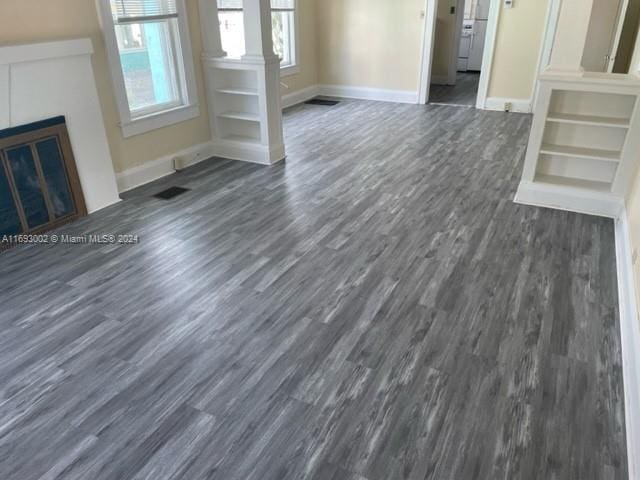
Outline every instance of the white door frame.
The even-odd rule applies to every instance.
[[[424,20],[423,35],[421,53],[421,65],[419,75],[419,81],[418,104],[426,104],[429,98],[432,72],[433,54],[435,39],[436,22],[439,0],[425,0]]]
[[[457,77],[457,62],[459,54],[460,45],[464,19],[464,14],[465,0],[458,0],[456,6],[455,22],[454,27],[453,36],[451,40],[453,45],[453,48],[450,54],[448,73],[448,85],[455,85]]]
[[[420,63],[418,103],[423,104],[428,103],[435,38],[435,20],[437,16],[438,0],[426,0],[425,16]],[[501,8],[502,0],[491,0],[488,19],[486,36],[476,108],[485,109],[496,43],[498,22]],[[457,59],[457,50],[455,52]]]
[[[629,5],[629,0],[622,0],[622,1],[619,7],[616,30],[615,30],[612,44],[611,55],[612,58],[609,61],[607,67],[607,73],[613,73],[613,69],[615,65],[615,59],[618,55],[618,50],[620,45],[624,24],[627,16]]]
[[[545,29],[543,35],[543,40],[537,66],[532,95],[532,111],[535,112],[539,90],[539,75],[543,73],[550,63],[552,51],[556,35],[560,12],[563,0],[550,0],[547,11],[545,23]]]
[[[497,37],[498,23],[502,4],[502,0],[491,0],[488,16],[486,37],[482,63],[481,73],[479,83],[478,94],[476,104],[476,109],[486,109],[486,104],[488,93],[492,67],[494,58],[496,41]]]

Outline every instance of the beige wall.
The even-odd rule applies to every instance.
[[[424,0],[322,0],[321,7],[317,7],[318,28],[317,33],[318,77],[319,83],[417,91],[423,27],[424,22],[419,16],[425,5]],[[489,84],[489,96],[516,99],[531,99],[534,84],[549,0],[524,1],[516,2],[514,9],[501,9],[496,42],[494,61]],[[449,14],[450,7],[456,5],[456,0],[440,0],[438,14],[433,69],[433,75],[446,76],[450,53],[454,16]]]
[[[345,85],[386,89],[417,91],[422,33],[424,21],[419,16],[424,7],[424,0],[318,0],[317,11],[318,73],[319,83],[333,85]]]
[[[513,9],[501,9],[498,25],[496,43],[493,66],[490,79],[488,97],[498,97],[514,99],[528,99],[532,96],[541,46],[549,0],[517,0]]]
[[[637,305],[640,306],[640,258],[638,258],[640,255],[640,170],[636,176],[632,192],[627,200],[627,215],[630,228],[632,251],[635,258],[634,268],[636,291]]]
[[[201,65],[199,59],[202,49],[197,11],[197,0],[187,0],[198,88],[201,117],[124,140],[118,124],[119,120],[113,89],[111,85],[104,42],[101,34],[94,0],[56,0],[52,1],[36,0],[2,0],[0,4],[0,17],[3,21],[0,31],[0,44],[14,44],[40,42],[62,39],[90,37],[96,50],[92,59],[111,152],[116,171],[120,172],[127,169],[178,151],[210,139],[206,103],[204,95]]]

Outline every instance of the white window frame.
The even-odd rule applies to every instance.
[[[299,43],[298,26],[298,0],[294,0],[293,20],[293,24],[291,27],[291,37],[292,41],[290,46],[291,52],[291,64],[285,66],[281,66],[281,77],[291,76],[300,73],[300,68],[298,58],[298,47]]]
[[[291,38],[294,40],[290,46],[291,50],[291,64],[280,67],[281,77],[291,76],[300,73],[300,69],[298,55],[299,36],[298,31],[298,24],[299,20],[298,9],[298,0],[294,0],[293,19],[293,24],[291,27]],[[223,9],[219,8],[218,11],[239,11],[243,12],[243,9]]]
[[[178,35],[181,56],[175,59],[180,82],[181,100],[178,104],[167,104],[165,109],[152,108],[136,115],[132,114],[127,95],[124,77],[120,61],[120,54],[117,42],[115,27],[111,10],[110,0],[97,0],[102,31],[104,36],[110,71],[120,119],[120,125],[124,138],[128,138],[188,120],[200,116],[198,101],[198,95],[185,0],[176,0]]]

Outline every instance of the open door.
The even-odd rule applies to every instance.
[[[423,36],[422,54],[419,87],[419,104],[426,104],[429,98],[429,94],[431,81],[434,45],[435,41],[436,22],[437,18],[438,0],[426,0],[425,8],[424,12],[425,20]]]
[[[582,64],[586,71],[612,73],[614,66],[616,53],[619,45],[629,0],[594,0],[588,34]]]

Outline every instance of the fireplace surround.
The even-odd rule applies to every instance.
[[[91,60],[93,47],[90,39],[75,39],[43,43],[0,47],[0,130],[23,126],[46,119],[64,117],[68,134],[68,143],[75,159],[77,177],[88,214],[101,209],[119,201],[116,179]],[[82,212],[81,201],[74,205]]]
[[[64,118],[61,116],[33,123],[0,131],[0,236],[39,233],[69,222],[86,214],[86,207]]]

